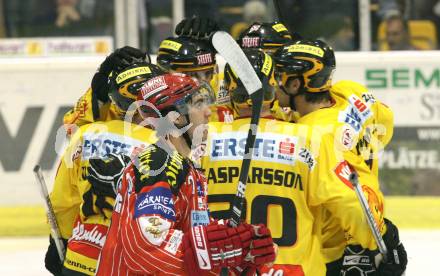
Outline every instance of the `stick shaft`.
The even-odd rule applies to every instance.
[[[61,263],[63,263],[65,250],[64,246],[55,215],[50,199],[47,188],[45,180],[39,165],[36,165],[34,169],[34,173],[40,189],[40,193],[45,203],[46,213],[47,211],[47,217],[50,225],[51,231],[51,235],[55,243],[60,259]]]

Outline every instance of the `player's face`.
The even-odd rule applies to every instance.
[[[208,135],[207,129],[209,118],[212,112],[210,107],[214,100],[211,89],[209,92],[209,88],[203,88],[192,95],[190,102],[188,104],[188,114],[190,121],[192,124],[188,132],[188,133],[195,143],[202,142],[206,140]]]
[[[203,81],[207,83],[210,83],[214,75],[214,69],[212,68],[209,69],[197,71],[188,71],[184,72],[185,74],[195,78],[200,81]]]

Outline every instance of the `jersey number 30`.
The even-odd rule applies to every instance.
[[[282,210],[282,221],[275,221],[275,224],[282,226],[281,237],[273,237],[274,242],[279,246],[291,246],[295,244],[297,239],[297,212],[295,204],[291,199],[282,197],[263,195],[257,195],[251,202],[250,224],[257,224],[262,223],[268,226],[268,209],[270,205],[280,206]],[[232,206],[234,195],[232,194],[218,194],[214,195],[208,195],[208,203],[229,203],[229,206]],[[229,219],[232,210],[226,210],[212,211],[211,216],[216,219]],[[246,217],[247,202],[245,199],[244,206],[243,217]]]

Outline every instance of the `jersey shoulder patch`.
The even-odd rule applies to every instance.
[[[134,160],[136,179],[135,190],[137,194],[143,187],[153,185],[159,182],[167,182],[169,185],[173,194],[177,194],[181,186],[184,182],[189,169],[188,161],[181,156],[177,151],[172,151],[168,152],[156,144],[152,144],[136,156]]]

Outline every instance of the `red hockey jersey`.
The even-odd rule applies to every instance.
[[[207,206],[207,186],[205,177],[194,166],[190,160],[184,158],[176,152],[168,153],[156,145],[152,145],[143,152],[129,165],[124,173],[121,186],[115,201],[115,205],[110,228],[107,236],[107,240],[102,251],[98,266],[97,275],[186,275],[183,261],[182,242],[183,234],[196,225],[206,225],[210,222]]]

